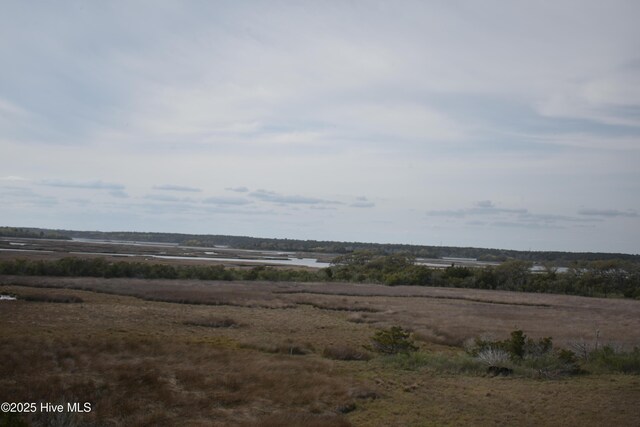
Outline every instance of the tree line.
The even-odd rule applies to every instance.
[[[2,226],[4,227],[0,227],[0,236],[4,237],[25,238],[37,238],[52,239],[71,240],[71,237],[65,235],[57,231],[53,230],[38,229],[30,228],[10,227],[6,227]]]

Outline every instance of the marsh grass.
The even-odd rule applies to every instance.
[[[32,302],[61,303],[81,303],[85,301],[81,298],[75,295],[53,294],[29,294],[22,296],[17,296],[17,299]]]
[[[324,348],[322,353],[323,357],[330,359],[336,360],[349,361],[365,361],[371,359],[371,355],[363,349],[360,349],[344,344],[340,345],[334,345],[328,346]]]
[[[239,346],[242,348],[256,350],[265,353],[279,354],[293,356],[302,356],[314,353],[315,349],[311,343],[298,343],[288,339],[278,343],[259,341],[249,341],[241,342]]]
[[[259,353],[231,351],[200,344],[160,341],[155,339],[79,337],[68,339],[39,339],[26,337],[22,339],[0,339],[0,398],[4,401],[43,401],[56,402],[64,397],[74,396],[93,403],[94,411],[83,416],[83,423],[97,422],[120,425],[178,425],[194,417],[218,420],[227,425],[243,422],[256,425],[266,411],[285,412],[293,406],[302,414],[299,419],[306,419],[304,414],[335,413],[335,408],[352,400],[347,384],[340,377],[330,377],[328,365],[316,361],[295,360],[278,354],[266,356]],[[311,417],[312,425],[331,425],[322,420]],[[346,425],[336,416],[326,417],[337,425]],[[40,424],[38,419],[26,415],[25,420],[31,423]]]
[[[282,294],[275,296],[269,292],[286,288],[278,283],[202,283],[134,280],[23,278],[31,287],[16,286],[13,278],[0,277],[9,293],[73,294],[85,299],[83,304],[34,304],[16,300],[0,307],[0,400],[91,401],[94,412],[78,417],[80,426],[138,425],[245,426],[262,425],[340,426],[349,424],[369,426],[410,425],[466,425],[637,425],[640,391],[636,375],[613,374],[605,367],[603,373],[548,381],[535,374],[548,365],[524,366],[505,381],[486,374],[486,365],[456,349],[424,341],[419,352],[408,355],[378,356],[365,363],[321,358],[324,348],[345,343],[359,349],[375,331],[370,324],[349,322],[351,316],[366,317],[382,328],[398,323],[417,332],[423,329],[463,337],[474,336],[473,328],[483,326],[475,312],[490,319],[492,327],[481,329],[503,338],[520,312],[555,324],[557,329],[547,328],[538,336],[553,335],[567,327],[560,312],[579,317],[571,324],[573,340],[586,325],[580,300],[573,299],[553,310],[531,313],[532,307],[517,307],[517,311],[503,311],[510,306],[439,300],[433,305],[430,299],[362,297],[361,305],[381,308],[377,313],[346,312],[299,306]],[[609,325],[619,325],[618,312],[630,323],[614,339],[634,343],[634,310],[630,302],[589,300],[589,329],[597,316],[607,316]],[[134,291],[149,295],[173,288],[172,298],[179,298],[181,290],[192,297],[237,303],[239,307],[168,304],[109,294]],[[183,324],[229,317],[245,326],[213,329]],[[96,293],[37,287],[47,281],[56,286],[82,286],[109,291]],[[348,296],[320,296],[318,304],[355,304]],[[32,426],[46,425],[46,420],[28,419]],[[329,292],[338,285],[313,285]],[[291,303],[297,308],[282,310],[275,308]],[[364,285],[354,289],[368,292]]]
[[[355,323],[381,325],[402,325],[413,330],[417,338],[428,343],[459,346],[467,339],[485,333],[503,336],[511,331],[515,325],[526,329],[529,335],[535,338],[553,335],[555,345],[566,346],[578,339],[593,335],[593,325],[597,324],[602,336],[609,340],[632,346],[640,343],[640,319],[636,315],[638,302],[630,300],[587,298],[561,295],[516,293],[512,292],[465,289],[406,287],[389,287],[367,284],[353,285],[327,282],[314,284],[262,282],[179,280],[151,280],[141,279],[14,276],[0,276],[0,285],[17,285],[38,288],[53,288],[87,290],[114,295],[132,296],[143,300],[227,307],[284,310],[306,309],[300,302],[316,303],[327,314],[346,315]],[[620,328],[622,321],[627,326]]]
[[[296,304],[301,305],[307,305],[317,309],[326,310],[338,311],[353,312],[357,312],[374,313],[382,311],[376,308],[342,304],[338,303],[320,303],[304,301],[302,302],[296,302]]]
[[[444,374],[483,375],[486,373],[486,365],[461,352],[443,353],[425,352],[419,351],[417,352],[385,356],[381,358],[383,365],[396,369],[412,371],[416,371],[425,370],[433,373]]]
[[[243,324],[230,317],[206,317],[206,318],[190,320],[184,321],[183,324],[189,326],[196,326],[214,328],[237,328],[243,326]]]

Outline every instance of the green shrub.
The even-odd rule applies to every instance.
[[[371,339],[371,345],[366,347],[368,349],[375,352],[385,354],[389,354],[408,353],[417,351],[418,347],[415,344],[414,340],[409,332],[398,326],[394,326],[390,328],[377,331]]]
[[[631,351],[618,351],[611,346],[607,345],[593,351],[589,355],[589,359],[586,365],[588,369],[599,371],[610,371],[636,374],[640,374],[640,348],[636,347]]]

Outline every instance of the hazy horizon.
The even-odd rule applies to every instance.
[[[129,231],[253,236],[258,237],[550,251],[640,253],[640,25],[640,2],[561,1],[550,4],[503,2],[264,2],[67,2],[37,5],[8,0],[0,6],[0,164],[0,223],[9,226],[78,230]]]

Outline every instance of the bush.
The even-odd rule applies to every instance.
[[[375,352],[385,354],[389,354],[408,353],[417,351],[418,347],[415,343],[409,332],[398,326],[393,326],[392,328],[377,331],[371,339],[371,346],[365,347],[368,349]]]
[[[500,365],[508,361],[510,357],[508,353],[504,350],[500,348],[492,347],[487,347],[477,352],[476,359],[481,362],[487,365],[491,366]]]
[[[592,369],[603,371],[610,371],[626,373],[640,374],[640,348],[636,347],[630,352],[617,350],[612,347],[612,346],[606,345],[599,349],[592,351],[589,355],[589,359],[587,366]]]
[[[540,377],[550,379],[576,374],[582,372],[575,355],[572,351],[563,349],[553,352],[552,337],[542,338],[536,341],[526,336],[521,330],[515,330],[511,334],[509,339],[502,341],[483,339],[477,339],[466,347],[467,353],[476,359],[490,366],[494,370],[504,368],[505,362],[512,367],[515,372],[520,375]]]
[[[527,337],[522,330],[515,330],[511,332],[509,340],[499,341],[486,340],[478,338],[467,348],[467,352],[474,357],[478,357],[482,352],[495,351],[500,350],[507,353],[510,358],[515,361],[520,360],[526,357],[538,357],[547,354],[552,350],[553,346],[551,337],[542,338],[537,341]]]

